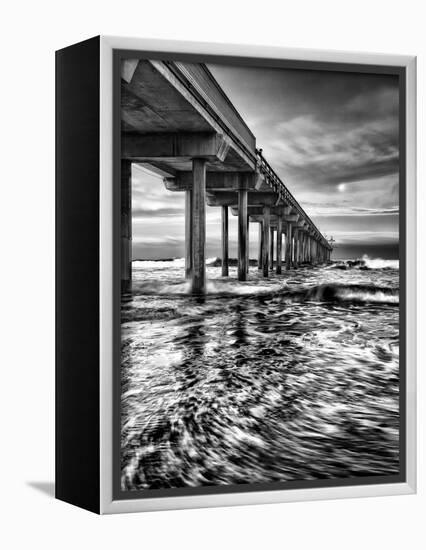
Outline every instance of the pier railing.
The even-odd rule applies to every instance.
[[[330,248],[330,245],[307,214],[306,213],[281,179],[266,160],[263,155],[261,149],[256,149],[256,155],[257,165],[261,174],[263,174],[267,183],[279,196],[287,204],[296,210],[301,217],[310,224],[311,228],[315,231],[317,235],[322,241],[324,245]]]

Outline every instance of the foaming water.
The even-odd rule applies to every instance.
[[[399,260],[386,260],[379,258],[374,259],[369,257],[368,255],[363,255],[362,260],[368,268],[373,269],[382,269],[386,268],[393,269],[399,269]]]
[[[236,268],[231,268],[229,278],[221,278],[217,260],[211,258],[207,266],[208,284],[206,297],[191,297],[189,283],[183,279],[183,260],[133,263],[133,290],[122,303],[122,488],[127,490],[299,480],[393,474],[398,472],[398,389],[399,385],[398,334],[399,272],[390,265],[372,268],[374,261],[338,262],[328,267],[302,268],[264,279],[255,267],[251,268],[248,282],[241,283],[236,280]]]

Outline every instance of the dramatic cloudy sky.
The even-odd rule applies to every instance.
[[[396,258],[398,254],[398,85],[396,77],[329,72],[235,67],[212,65],[210,69],[254,134],[267,159],[323,233],[336,240],[335,257],[358,257],[366,253],[373,257]],[[133,172],[133,258],[179,257],[183,255],[184,223],[184,194],[167,192],[160,179],[135,166]],[[207,255],[212,256],[220,255],[220,208],[207,208]],[[230,231],[230,255],[236,256],[237,227],[235,219],[231,216]],[[251,232],[251,256],[256,256],[257,229]]]

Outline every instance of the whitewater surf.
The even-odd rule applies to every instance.
[[[237,282],[236,267],[231,266],[229,277],[222,279],[219,259],[211,258],[207,263],[207,295],[201,298],[191,296],[189,283],[183,279],[184,265],[183,259],[133,262],[133,291],[122,300],[122,447],[121,460],[123,488],[130,490],[329,478],[398,473],[399,301],[399,270],[397,261],[364,257],[357,260],[344,260],[313,268],[308,266],[265,279],[255,266],[251,266],[248,282]]]

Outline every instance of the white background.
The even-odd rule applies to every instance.
[[[67,0],[49,1],[3,2],[0,21],[1,59],[0,115],[1,145],[1,233],[0,308],[2,322],[0,419],[1,423],[0,544],[4,548],[103,548],[268,549],[279,548],[376,549],[425,548],[425,524],[424,437],[425,391],[424,354],[419,352],[419,488],[417,496],[391,497],[112,516],[99,517],[52,499],[44,490],[51,491],[54,468],[54,50],[97,34],[105,34],[174,39],[413,54],[418,56],[419,236],[419,246],[424,248],[425,222],[425,194],[423,185],[425,149],[424,107],[426,57],[425,18],[420,1],[385,1],[275,0],[218,0],[211,2],[187,0],[129,1]],[[419,340],[424,339],[423,289],[419,284]],[[419,257],[419,273],[425,274],[424,256]]]

